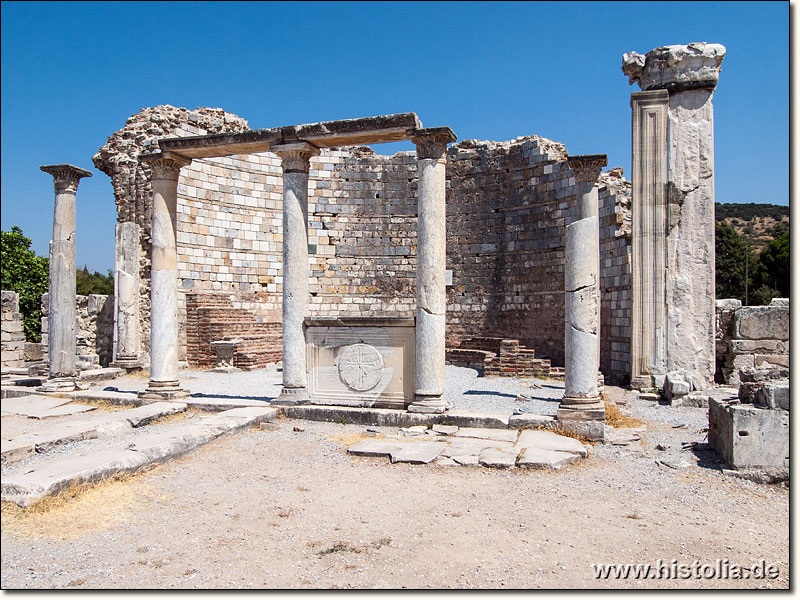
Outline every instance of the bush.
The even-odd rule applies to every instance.
[[[48,291],[49,273],[49,262],[47,258],[38,256],[30,249],[31,239],[24,236],[22,230],[14,225],[10,232],[1,232],[0,267],[0,281],[2,289],[17,292],[19,296],[19,304],[23,319],[26,340],[32,342],[41,342],[41,296]]]

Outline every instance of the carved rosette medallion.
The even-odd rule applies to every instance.
[[[368,344],[358,343],[345,347],[340,353],[336,362],[340,379],[350,389],[360,392],[368,391],[378,385],[382,378],[384,365],[382,357],[376,348]]]

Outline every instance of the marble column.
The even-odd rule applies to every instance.
[[[600,300],[599,279],[599,218],[597,182],[602,167],[607,164],[607,157],[603,155],[570,156],[568,161],[577,178],[576,220],[566,226],[565,287],[565,392],[556,415],[562,427],[594,439],[604,439],[605,408],[598,389]]]
[[[417,293],[416,324],[415,382],[415,400],[408,407],[409,412],[432,413],[443,413],[447,408],[444,396],[445,381],[446,242],[446,145],[456,140],[455,134],[447,127],[414,130],[410,140],[416,145],[418,161],[418,190],[417,261],[416,283]]]
[[[140,155],[139,159],[150,167],[152,191],[151,268],[151,311],[150,378],[148,387],[138,395],[142,399],[167,400],[189,396],[189,391],[181,388],[178,376],[179,349],[178,344],[176,219],[178,181],[181,167],[190,163],[189,159],[170,153]]]
[[[41,170],[53,176],[55,193],[53,228],[53,237],[50,243],[49,278],[49,336],[48,340],[49,378],[39,390],[43,391],[72,391],[77,389],[76,340],[76,249],[75,241],[76,227],[76,193],[80,178],[92,176],[91,172],[68,164],[40,166]]]
[[[283,180],[283,277],[282,300],[282,364],[283,386],[280,396],[272,403],[286,405],[308,403],[306,349],[304,320],[307,315],[309,299],[308,210],[308,183],[310,158],[319,154],[318,147],[306,142],[275,144],[269,150],[282,158]]]
[[[139,225],[133,222],[124,222],[116,224],[116,241],[114,290],[115,312],[112,367],[131,369],[141,368],[139,318],[139,253],[140,247],[139,234],[140,230]]]
[[[643,55],[633,52],[624,54],[622,69],[631,84],[638,83],[642,91],[632,94],[633,120],[633,288],[632,385],[639,387],[663,387],[665,377],[684,380],[692,390],[712,387],[715,368],[715,259],[713,95],[726,49],[721,44],[698,43],[659,47]]]

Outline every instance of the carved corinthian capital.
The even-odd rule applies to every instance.
[[[662,89],[673,92],[695,89],[707,89],[714,90],[718,82],[721,65],[727,49],[721,44],[710,44],[703,42],[695,42],[687,45],[674,45],[658,47],[643,55],[636,52],[630,52],[623,55],[622,72],[629,77],[629,84],[639,83],[642,91]]]
[[[606,154],[596,154],[594,155],[578,155],[568,156],[568,164],[575,174],[578,182],[596,183],[603,167],[607,166],[608,163]]]
[[[155,154],[143,154],[139,156],[139,160],[150,167],[151,171],[151,180],[166,180],[177,181],[179,177],[181,167],[191,164],[191,160],[176,154],[170,153],[157,153]]]
[[[437,128],[417,129],[408,132],[410,140],[416,145],[417,155],[418,159],[425,159],[444,160],[447,144],[455,141],[457,137],[449,127],[435,127]]]
[[[293,142],[289,143],[275,144],[270,147],[270,151],[278,156],[282,159],[282,168],[284,173],[308,173],[310,164],[310,157],[319,155],[319,149],[315,146],[307,142]]]
[[[58,164],[54,165],[46,165],[40,166],[41,170],[53,176],[54,180],[54,186],[56,191],[67,191],[75,193],[80,179],[84,177],[91,177],[92,173],[89,171],[70,164]]]

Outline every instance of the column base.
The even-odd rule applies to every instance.
[[[564,398],[557,411],[557,420],[560,427],[596,441],[605,441],[605,405],[599,397],[594,399],[584,398],[577,399],[571,398]],[[575,403],[576,399],[584,402],[579,404]],[[586,402],[592,400],[594,402]]]
[[[108,367],[125,369],[126,371],[130,371],[144,368],[144,365],[140,357],[116,357],[118,358],[110,363]]]
[[[648,375],[641,375],[631,379],[629,386],[632,389],[640,390],[647,389],[651,389],[655,386],[653,384],[652,376]]]
[[[52,377],[45,381],[42,385],[37,388],[37,391],[44,392],[69,392],[88,389],[88,385],[81,385],[78,381],[76,377]]]
[[[442,396],[424,396],[416,395],[414,402],[407,407],[408,412],[416,413],[439,414],[446,412],[451,406],[447,404]]]
[[[220,366],[215,368],[210,371],[220,373],[228,373],[241,372],[241,369],[233,366]]]
[[[138,398],[148,400],[155,400],[155,401],[180,399],[188,397],[190,393],[188,390],[181,388],[179,380],[169,381],[156,381],[150,380],[147,388],[143,391],[139,392]]]
[[[283,405],[288,406],[304,404],[308,404],[310,400],[307,392],[307,388],[288,388],[284,387],[282,390],[280,395],[275,400],[271,401],[271,405]]]

